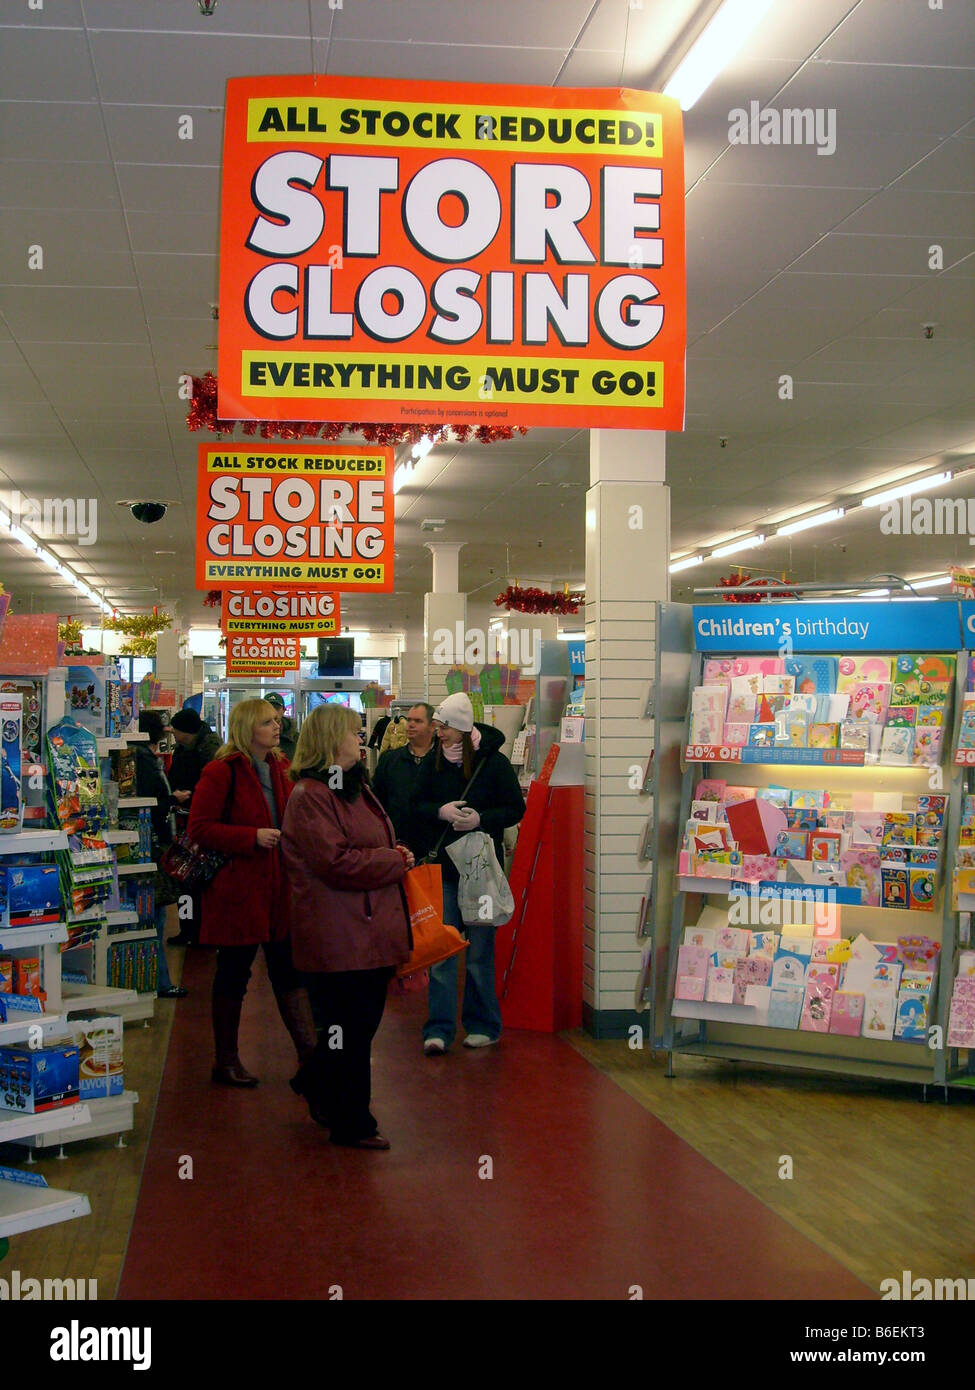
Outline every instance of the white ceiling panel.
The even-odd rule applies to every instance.
[[[929,267],[931,234],[919,236],[843,232],[831,233],[796,261],[793,271],[864,276],[885,275],[912,277],[917,280],[932,279],[933,273]],[[975,250],[975,227],[972,236],[966,238],[941,236],[939,240],[946,265]],[[905,293],[912,287],[907,284]]]
[[[0,206],[9,209],[100,209],[118,206],[120,201],[113,169],[106,163],[67,163],[55,160],[21,159],[0,160]]]
[[[975,192],[936,192],[929,190],[907,190],[898,185],[874,196],[864,207],[851,214],[840,229],[845,232],[882,233],[895,225],[904,236],[930,237],[932,242],[951,237],[970,238],[975,232]]]
[[[18,283],[25,286],[41,281],[50,285],[83,287],[90,284],[134,288],[136,281],[121,209],[77,211],[23,208],[4,213],[0,223],[0,256],[5,267],[7,283]],[[29,248],[38,246],[43,250],[43,267],[36,270],[30,268],[29,261],[37,257]]]
[[[0,309],[14,333],[24,342],[145,342],[145,333],[138,296],[135,290],[108,288],[60,288],[41,285],[30,287],[0,286]]]
[[[58,29],[42,22],[31,21],[25,24],[0,26],[0,92],[5,100],[44,102],[97,102],[98,94],[90,61],[85,33],[81,30]]]
[[[934,8],[928,3],[917,4],[912,0],[860,0],[848,19],[821,47],[821,57],[835,63],[848,62],[910,66],[950,66],[975,68],[975,33],[970,6],[947,4]]]
[[[38,100],[14,101],[3,89],[0,104],[0,149],[19,159],[93,162],[109,158],[101,109],[94,102],[46,102]],[[4,31],[0,28],[0,46],[4,39]]]
[[[177,92],[179,109],[223,105],[225,77],[277,73],[300,73],[309,71],[310,47],[307,39],[223,36],[211,28],[182,34],[106,31],[91,33],[91,46],[103,101],[111,103],[157,103],[171,106]],[[174,88],[173,74],[178,74],[178,83]]]
[[[708,176],[709,182],[748,184],[794,185],[806,187],[843,187],[876,190],[883,188],[929,154],[936,145],[936,137],[926,134],[911,140],[902,134],[852,131],[836,142],[833,153],[819,154],[819,147],[830,150],[832,129],[825,115],[816,127],[815,119],[803,123],[798,129],[811,132],[816,142],[810,145],[737,144],[730,146]],[[782,101],[775,103],[775,110],[782,106]]]
[[[207,311],[210,304],[217,302],[218,257],[214,254],[155,254],[141,253],[135,258],[147,317],[155,341],[154,324],[157,315],[175,318],[183,325],[194,316]],[[216,323],[209,318],[209,342],[216,339]]]
[[[112,157],[121,164],[158,164],[220,166],[222,146],[223,111],[210,109],[217,100],[222,108],[223,91],[212,95],[210,107],[183,107],[124,104],[103,106]],[[187,115],[193,120],[191,128],[185,121]]]
[[[215,254],[218,243],[218,209],[214,206],[206,211],[131,212],[128,218],[133,250],[137,253],[198,253]]]
[[[308,11],[302,0],[281,0],[271,5],[265,0],[219,0],[213,16],[202,16],[195,0],[185,4],[176,4],[171,0],[139,0],[138,5],[118,4],[116,0],[85,0],[85,15],[90,30],[138,30],[154,38],[161,34],[183,33],[204,39],[218,38],[225,42],[228,35],[270,36],[277,35],[300,37],[307,33]]]
[[[971,71],[963,69],[872,65],[868,63],[833,63],[816,59],[802,68],[783,90],[780,104],[794,108],[823,107],[837,111],[837,141],[842,141],[846,130],[918,133],[930,132],[944,139],[975,116],[975,91]]]
[[[334,39],[328,49],[327,73],[339,75],[389,77],[446,81],[461,68],[465,74],[465,82],[497,82],[501,75],[506,83],[542,85],[552,85],[565,55],[562,50],[553,47],[521,48],[514,37],[498,34],[495,46],[489,48],[463,47],[425,42],[404,44],[388,42],[384,39],[351,41]]]
[[[168,165],[119,164],[118,175],[126,209],[131,212],[169,212],[182,206],[196,208],[214,208],[219,202],[220,170],[216,167]]]
[[[316,18],[328,20],[334,14],[332,38],[339,43],[350,40],[371,42],[380,34],[384,42],[413,45],[416,39],[417,24],[426,9],[426,32],[440,44],[463,48],[474,46],[490,49],[501,46],[536,48],[551,48],[554,32],[574,40],[592,6],[592,0],[549,0],[528,4],[521,0],[494,0],[486,6],[442,6],[425,3],[405,5],[399,0],[352,0],[333,12],[324,4],[319,4]],[[327,32],[327,24],[316,23],[316,33]],[[557,31],[553,23],[557,15]]]

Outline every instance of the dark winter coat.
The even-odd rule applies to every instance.
[[[257,844],[257,828],[273,827],[268,804],[251,760],[238,753],[213,760],[204,768],[191,803],[187,831],[201,846],[233,855],[202,893],[201,943],[205,945],[251,945],[288,937],[290,926],[290,897],[287,874],[279,848],[260,848]],[[288,761],[269,755],[268,759],[280,827],[293,784],[287,776]]]
[[[293,760],[298,734],[294,721],[289,717],[283,717],[281,724],[279,740],[279,749],[289,761]]]
[[[437,767],[437,749],[421,766],[414,793],[413,813],[430,838],[431,850],[444,835],[438,857],[444,880],[456,883],[459,879],[458,871],[446,853],[446,846],[459,838],[462,833],[437,817],[440,807],[449,802],[464,799],[480,816],[480,828],[492,837],[500,864],[504,865],[503,830],[520,822],[525,812],[524,797],[516,775],[509,761],[500,750],[505,738],[496,728],[478,723],[475,727],[481,732],[481,742],[474,759],[474,770],[481,768],[465,797],[466,779],[461,764],[450,763],[441,752],[439,771]]]
[[[183,790],[194,792],[202,774],[204,767],[212,761],[221,744],[220,739],[205,722],[191,742],[185,745],[177,743],[172,756],[168,777],[170,787],[173,792]],[[183,803],[186,810],[187,803]]]
[[[412,804],[417,781],[422,763],[417,764],[408,745],[380,755],[373,780],[373,790],[383,806],[393,825],[397,838],[412,850],[417,859],[423,858],[433,847],[437,840],[430,838],[430,828],[427,822],[419,819],[413,811]],[[437,751],[435,745],[426,755],[427,759],[434,757]]]
[[[406,871],[403,857],[396,848],[393,827],[370,789],[366,785],[354,800],[345,799],[328,786],[328,779],[306,774],[295,786],[284,816],[281,844],[292,890],[292,956],[297,969],[308,972],[342,972],[392,967],[407,961],[412,947],[409,918],[402,886]]]
[[[156,798],[156,805],[150,811],[153,833],[159,844],[164,847],[171,842],[169,823],[170,798],[168,785],[157,755],[151,752],[147,743],[136,743],[135,749],[136,795],[141,798]]]

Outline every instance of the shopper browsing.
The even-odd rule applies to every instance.
[[[438,745],[434,755],[420,766],[414,797],[414,813],[436,846],[443,879],[444,921],[457,927],[471,942],[464,955],[466,969],[462,1011],[466,1047],[477,1048],[497,1043],[502,1025],[494,978],[494,926],[483,924],[464,926],[458,908],[458,872],[445,847],[478,827],[492,837],[499,862],[503,864],[503,829],[518,823],[524,815],[524,800],[514,769],[500,750],[505,739],[497,729],[474,722],[472,702],[460,692],[444,700],[434,712],[433,723]],[[455,1037],[457,1024],[457,956],[430,968],[429,1017],[424,1028],[424,1052],[430,1056],[444,1053]]]
[[[205,767],[215,756],[220,746],[220,739],[194,709],[183,708],[173,716],[170,726],[176,746],[171,761],[168,778],[172,795],[172,804],[180,831],[186,828],[191,799]],[[193,893],[190,902],[190,916],[181,920],[179,933],[169,939],[169,944],[180,946],[192,946],[197,944],[199,936],[200,902],[198,894]]]
[[[432,721],[434,710],[432,705],[422,702],[410,707],[406,715],[407,743],[401,747],[388,750],[380,756],[373,781],[373,787],[393,825],[398,841],[407,845],[418,859],[424,857],[433,847],[427,824],[418,819],[412,811],[412,801],[420,766],[432,753],[435,741]]]
[[[267,701],[275,710],[279,719],[280,731],[280,750],[289,761],[293,758],[296,745],[297,733],[293,719],[285,714],[285,704],[282,696],[278,693],[271,693],[266,697]]]
[[[304,1090],[313,1119],[331,1130],[331,1142],[363,1149],[385,1150],[390,1147],[371,1112],[370,1049],[384,1012],[388,982],[396,966],[408,959],[411,948],[409,918],[401,883],[414,858],[406,846],[396,845],[393,827],[371,789],[359,748],[360,717],[344,706],[328,705],[315,709],[303,722],[290,775],[296,783],[283,818],[282,851],[290,877],[292,896],[292,936],[295,964],[306,973],[324,1028],[312,1063],[304,1069]]]
[[[156,799],[150,813],[152,829],[152,859],[158,863],[162,852],[172,841],[170,822],[170,785],[163,770],[159,755],[159,745],[165,734],[165,727],[159,715],[151,711],[141,716],[141,732],[148,734],[148,741],[135,744],[136,793],[140,797]],[[170,879],[161,869],[153,875],[154,919],[157,936],[157,997],[177,999],[187,996],[187,990],[172,984],[166,956],[164,934],[168,906],[177,901],[177,894]]]
[[[227,741],[204,769],[191,802],[188,832],[199,845],[232,856],[202,892],[201,943],[218,947],[212,1001],[215,1058],[212,1079],[220,1084],[253,1087],[258,1080],[242,1067],[238,1054],[238,1032],[244,996],[258,947],[262,947],[278,1009],[294,1043],[301,1068],[315,1052],[317,1037],[306,988],[293,965],[290,940],[290,897],[287,873],[280,851],[281,826],[291,788],[287,775],[288,764],[277,749],[279,726],[275,709],[262,699],[248,699],[232,708]]]

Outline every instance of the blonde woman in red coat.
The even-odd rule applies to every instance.
[[[370,1048],[384,1011],[388,983],[395,967],[408,959],[412,943],[402,881],[414,857],[405,846],[397,845],[393,827],[369,785],[359,746],[360,717],[344,706],[324,705],[313,711],[303,723],[289,775],[296,782],[285,812],[281,845],[292,892],[292,945],[295,964],[305,975],[324,1024],[315,1057],[306,1071],[305,1091],[313,1119],[330,1129],[332,1142],[363,1149],[386,1150],[390,1147],[371,1112]]]
[[[192,800],[187,833],[202,846],[232,856],[202,892],[201,944],[218,946],[212,1001],[215,1059],[212,1078],[216,1083],[241,1087],[256,1087],[258,1079],[244,1069],[238,1055],[238,1031],[244,996],[257,950],[263,948],[268,973],[279,1011],[295,1045],[300,1068],[313,1056],[318,1038],[305,985],[292,962],[290,942],[290,895],[286,870],[280,853],[281,826],[292,785],[288,777],[288,763],[278,751],[279,727],[276,709],[262,699],[249,699],[235,705],[230,715],[227,741],[203,771]],[[300,1091],[301,1070],[292,1085]]]

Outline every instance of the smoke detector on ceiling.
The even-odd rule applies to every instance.
[[[445,529],[446,523],[445,519],[426,519],[421,522],[420,529],[425,532],[438,532]]]

